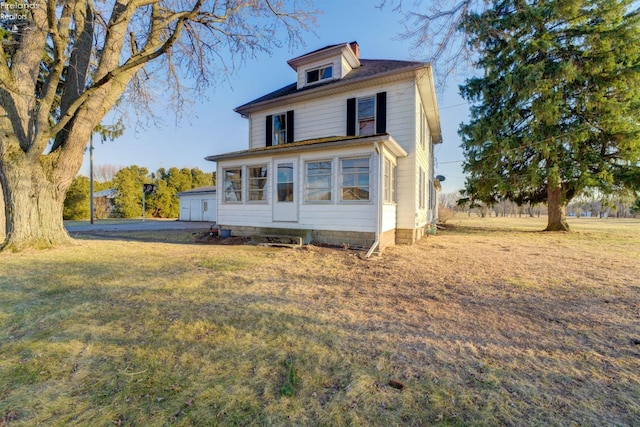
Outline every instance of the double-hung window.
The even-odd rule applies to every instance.
[[[358,135],[363,136],[375,134],[376,130],[375,121],[375,96],[363,98],[357,99],[357,109],[358,131]]]
[[[272,145],[278,145],[285,144],[287,141],[287,135],[286,114],[278,114],[273,116],[273,130]]]
[[[346,109],[346,136],[365,136],[386,133],[386,122],[387,110],[386,104],[387,92],[379,92],[374,95],[360,98],[348,98]]]
[[[363,158],[340,159],[341,185],[341,200],[346,201],[366,201],[370,200],[370,160],[368,156]]]
[[[389,159],[385,157],[384,166],[384,202],[389,204],[397,202],[396,197],[396,165]]]
[[[426,179],[426,175],[422,168],[423,167],[420,167],[419,172],[419,209],[424,209],[425,207],[425,198],[426,182],[425,184]]]
[[[249,174],[248,179],[248,199],[250,202],[265,201],[267,200],[266,190],[267,178],[267,167],[265,164],[260,166],[250,166],[248,169]]]
[[[321,161],[311,161],[306,163],[306,168],[305,199],[308,202],[313,202],[332,201],[332,164],[331,160],[323,160]]]
[[[224,200],[227,202],[242,202],[242,167],[232,168],[224,169]]]

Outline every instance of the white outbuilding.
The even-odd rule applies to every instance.
[[[216,186],[204,186],[178,193],[180,204],[180,221],[196,221],[217,222],[216,192]]]

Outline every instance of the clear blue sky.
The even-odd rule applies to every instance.
[[[160,125],[137,130],[134,123],[129,123],[123,136],[113,142],[95,143],[94,165],[108,164],[118,166],[136,165],[146,167],[152,172],[162,167],[197,167],[206,172],[214,171],[215,164],[204,160],[205,156],[248,148],[248,121],[232,110],[238,106],[295,81],[295,71],[288,66],[287,60],[327,45],[352,41],[358,41],[362,58],[374,59],[423,60],[410,51],[410,41],[402,41],[398,36],[403,30],[402,17],[388,7],[381,10],[374,6],[377,2],[370,0],[327,0],[316,2],[316,6],[324,12],[317,19],[316,35],[309,33],[305,36],[306,46],[299,46],[292,53],[287,46],[273,51],[272,56],[262,55],[245,63],[226,83],[222,78],[215,87],[210,87],[201,99],[195,99],[191,111],[177,124],[173,114],[161,114],[164,106],[158,104],[157,113],[165,121]],[[462,152],[457,131],[460,123],[468,120],[468,106],[457,94],[459,81],[448,80],[445,91],[438,98],[444,143],[436,147],[436,174],[444,175],[443,192],[452,192],[463,187],[464,178],[461,169]],[[89,176],[88,152],[80,173]]]

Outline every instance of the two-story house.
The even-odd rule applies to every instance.
[[[434,176],[434,145],[442,142],[439,117],[431,66],[427,63],[405,61],[360,59],[358,44],[354,42],[328,46],[287,61],[297,74],[296,82],[235,108],[249,123],[249,149],[206,157],[217,163],[218,225],[232,230],[233,235],[271,234],[298,235],[308,242],[351,245],[374,249],[397,243],[413,243],[424,235],[436,218],[436,189],[439,185]]]

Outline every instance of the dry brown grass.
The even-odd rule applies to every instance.
[[[353,252],[310,247],[299,250],[86,240],[71,248],[15,254],[0,254],[0,329],[7,332],[0,336],[0,425],[393,425],[640,425],[640,221],[573,221],[571,234],[540,233],[540,220],[454,218],[450,229],[410,247],[395,247],[366,262]],[[390,379],[402,383],[402,390],[389,386]],[[287,385],[293,396],[281,391]]]

